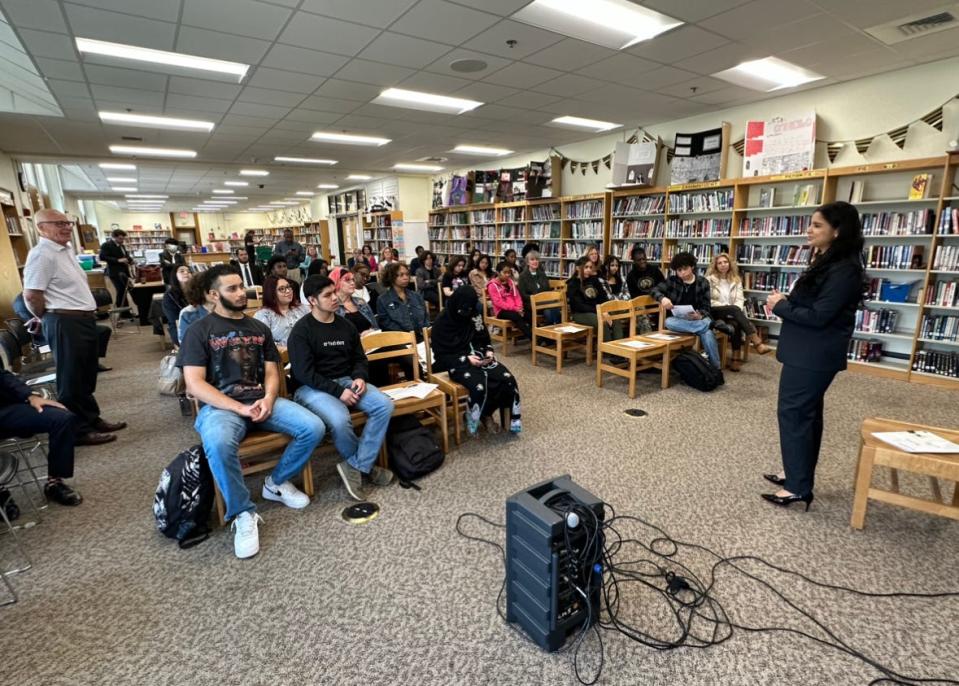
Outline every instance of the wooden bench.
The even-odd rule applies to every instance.
[[[863,423],[861,430],[860,450],[857,464],[851,526],[856,529],[863,529],[868,501],[873,500],[888,503],[938,516],[959,519],[959,454],[907,453],[874,437],[873,432],[913,431],[918,430],[929,431],[953,442],[959,442],[959,431],[926,426],[893,420],[868,417]],[[927,475],[932,491],[932,499],[912,497],[899,492],[898,470]],[[872,486],[872,475],[876,466],[887,467],[890,471],[890,488],[886,490]],[[955,486],[951,503],[945,504],[938,478],[954,482]]]
[[[636,380],[638,372],[651,368],[659,368],[668,381],[667,346],[664,342],[655,343],[636,334],[637,318],[645,312],[646,302],[634,303],[639,298],[629,301],[613,300],[597,305],[597,318],[598,324],[596,385],[601,388],[603,384],[603,373],[605,372],[626,378],[629,384],[628,393],[630,398],[636,398]],[[627,322],[629,334],[626,338],[610,341],[605,340],[604,318],[607,314],[612,320]],[[627,360],[629,366],[625,368],[604,362],[604,354]],[[631,342],[645,343],[647,347],[637,348],[627,344]]]

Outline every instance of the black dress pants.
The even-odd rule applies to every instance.
[[[711,308],[712,319],[725,321],[733,326],[734,332],[731,342],[733,350],[737,350],[741,349],[743,341],[744,333],[750,336],[756,332],[754,325],[749,320],[743,310],[735,305],[731,306],[716,306]]]
[[[43,328],[52,350],[55,362],[58,400],[76,415],[76,434],[81,435],[92,432],[100,417],[100,409],[94,396],[97,381],[99,338],[95,319],[91,311],[90,317],[56,314],[48,312],[43,316]]]
[[[495,316],[512,322],[522,333],[527,339],[532,340],[532,331],[531,326],[525,314],[520,314],[519,312],[510,310],[500,310]]]
[[[49,434],[48,463],[48,476],[55,478],[72,478],[74,469],[74,454],[75,440],[74,427],[75,417],[71,412],[48,406],[43,408],[43,412],[39,412],[29,405],[24,403],[0,407],[0,438],[28,438],[37,434]]]
[[[786,480],[783,488],[797,495],[805,495],[813,491],[815,472],[819,457],[823,428],[824,395],[838,371],[813,371],[784,364],[781,371],[778,401],[778,418],[782,459]]]

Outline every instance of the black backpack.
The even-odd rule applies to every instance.
[[[707,359],[698,353],[690,350],[683,350],[675,358],[672,363],[672,368],[686,384],[701,391],[709,392],[724,384],[724,377],[722,371],[718,369]]]
[[[444,455],[431,432],[412,415],[404,415],[391,420],[387,435],[387,448],[390,468],[396,475],[402,485],[409,486],[411,482],[436,470],[443,464]]]
[[[208,523],[214,499],[214,484],[212,475],[201,445],[196,445],[179,454],[162,472],[155,496],[153,508],[157,527],[165,536],[176,539],[180,548],[189,548],[206,540],[211,532]]]

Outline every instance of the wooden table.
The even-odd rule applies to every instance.
[[[868,500],[885,502],[939,516],[959,519],[959,454],[907,453],[874,437],[873,432],[909,431],[922,430],[931,432],[953,442],[959,442],[959,431],[878,418],[868,418],[863,423],[861,430],[861,444],[855,480],[855,491],[851,523],[852,528],[863,529]],[[912,497],[899,493],[898,470],[928,475],[932,492],[932,499]],[[889,467],[891,474],[889,490],[877,488],[871,485],[873,471],[876,466]],[[950,505],[944,502],[938,478],[949,480],[957,484]]]
[[[136,305],[139,316],[140,325],[145,326],[149,325],[149,314],[153,295],[158,294],[163,294],[165,291],[165,285],[162,280],[142,283],[133,283],[130,289],[131,295]]]

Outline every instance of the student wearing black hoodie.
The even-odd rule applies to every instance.
[[[598,323],[596,306],[609,300],[602,282],[595,272],[595,264],[587,255],[576,261],[576,275],[567,280],[567,296],[569,304],[570,316],[573,321],[597,329]],[[624,337],[622,320],[613,320],[607,316],[604,320],[605,340],[616,340]]]

